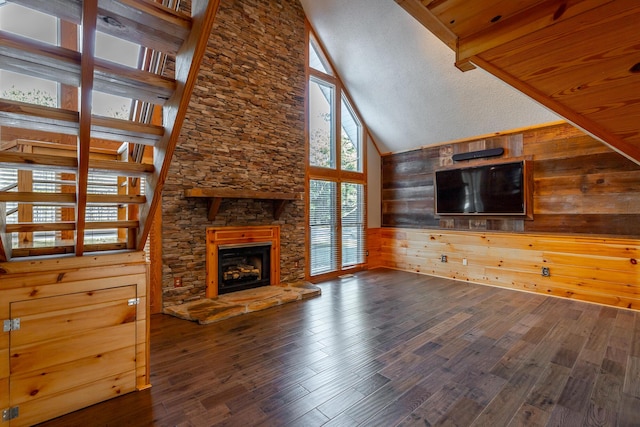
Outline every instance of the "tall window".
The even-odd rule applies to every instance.
[[[308,230],[309,278],[319,280],[362,268],[364,263],[366,219],[365,212],[365,191],[366,185],[363,143],[363,125],[331,65],[314,36],[310,33],[309,37],[308,91],[308,163],[307,171],[308,205]]]

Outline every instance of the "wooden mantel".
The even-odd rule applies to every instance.
[[[222,199],[244,199],[271,200],[273,203],[273,216],[275,220],[279,219],[286,201],[297,200],[302,200],[302,193],[296,193],[264,192],[259,191],[226,189],[216,188],[193,188],[184,190],[184,197],[190,197],[207,198],[209,201],[208,220],[213,221],[217,215]]]

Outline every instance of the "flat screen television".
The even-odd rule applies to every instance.
[[[530,195],[527,162],[523,160],[512,162],[505,162],[439,170],[435,172],[435,193],[436,215],[473,215],[498,216],[502,215],[517,216],[526,216],[530,208],[530,204],[528,199]]]

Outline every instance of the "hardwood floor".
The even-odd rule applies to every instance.
[[[355,425],[378,426],[471,426],[603,426],[640,426],[640,313],[619,309],[390,270],[381,269],[358,273],[357,277],[322,283],[323,296],[203,326],[161,314],[151,318],[151,389],[128,394],[51,421],[45,426],[99,425],[120,426],[348,426]]]

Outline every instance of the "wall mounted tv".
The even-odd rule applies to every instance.
[[[516,216],[531,216],[531,179],[527,160],[512,161],[477,165],[467,167],[442,169],[435,172],[435,191],[436,215]]]

